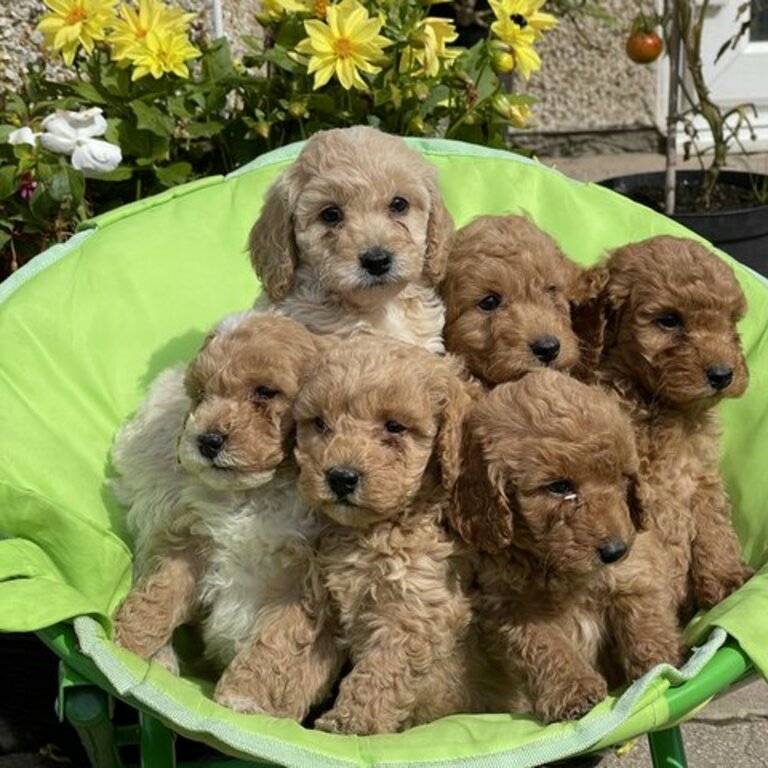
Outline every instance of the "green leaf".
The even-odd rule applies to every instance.
[[[4,199],[11,196],[17,190],[16,173],[16,168],[13,166],[6,166],[1,168],[0,169],[0,199]]]
[[[100,77],[101,84],[110,95],[117,96],[124,99],[130,96],[131,92],[131,72],[130,68],[121,69],[116,64],[112,64],[106,69],[102,70]]]
[[[82,203],[85,192],[85,177],[81,172],[71,167],[67,167],[66,172],[68,177],[70,192],[72,199],[72,203],[73,207],[77,207]]]
[[[63,169],[55,174],[51,180],[49,190],[50,197],[55,201],[60,203],[71,196],[70,180],[67,170]]]
[[[119,127],[118,131],[119,137],[119,144],[125,156],[131,156],[149,163],[155,160],[162,160],[167,156],[170,143],[169,135],[159,136],[149,131],[140,130],[124,120]]]
[[[0,125],[0,144],[6,143],[11,132],[17,129],[14,125]]]
[[[114,144],[119,144],[120,127],[122,120],[118,118],[107,118],[107,129],[104,135],[104,140]]]
[[[180,184],[187,180],[192,172],[193,168],[190,163],[181,161],[171,165],[155,169],[155,173],[158,179],[163,186],[170,187]]]
[[[55,214],[59,207],[57,203],[50,195],[45,185],[41,184],[34,191],[29,201],[29,208],[33,216],[41,222],[48,222]]]
[[[0,230],[0,250],[11,240],[11,234],[3,230]]]
[[[160,137],[167,137],[173,132],[175,125],[175,119],[156,107],[148,105],[140,100],[131,101],[129,105],[137,119],[137,128],[141,130],[146,130]]]
[[[187,106],[186,103],[185,96],[181,95],[168,97],[167,105],[169,113],[177,118],[186,119],[192,118],[193,114]]]
[[[290,57],[285,49],[279,47],[275,47],[265,52],[263,56],[264,60],[273,64],[285,71],[291,73],[295,73],[304,69],[300,64]]]
[[[129,166],[121,166],[108,173],[101,173],[97,176],[99,181],[118,182],[129,180],[133,175],[133,169]]]
[[[77,82],[73,83],[68,83],[64,84],[65,90],[83,99],[87,102],[92,104],[103,105],[108,103],[107,101],[93,84],[88,82]]]
[[[194,139],[199,138],[210,138],[220,133],[226,127],[223,123],[212,121],[197,123],[191,123],[187,125],[187,132],[190,138]]]
[[[228,42],[224,37],[211,43],[209,47],[204,51],[201,61],[201,67],[204,79],[209,80],[216,81],[237,75],[232,62],[232,53]]]

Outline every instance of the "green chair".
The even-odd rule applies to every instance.
[[[0,287],[0,631],[36,632],[61,659],[59,710],[78,730],[96,767],[124,766],[122,744],[140,743],[142,766],[175,766],[173,732],[202,741],[239,762],[218,758],[208,765],[269,764],[318,767],[399,766],[483,768],[533,766],[572,755],[604,749],[648,733],[656,766],[685,765],[678,724],[737,679],[768,670],[768,571],[766,567],[736,594],[690,624],[686,633],[697,649],[682,671],[659,667],[624,691],[617,691],[579,722],[542,726],[529,717],[502,715],[454,716],[398,734],[362,738],[315,732],[290,721],[230,712],[211,701],[211,682],[191,677],[177,678],[110,643],[110,618],[131,585],[131,553],[121,511],[104,482],[111,473],[109,454],[116,428],[133,412],[152,378],[166,366],[190,359],[210,326],[223,314],[250,306],[258,289],[244,249],[248,229],[258,213],[265,190],[300,149],[295,145],[270,153],[225,178],[206,178],[98,217],[67,242],[39,256]],[[439,168],[444,196],[459,226],[478,214],[526,211],[578,261],[591,264],[616,245],[661,233],[687,234],[679,225],[598,186],[578,183],[536,163],[510,154],[446,140],[411,141]],[[751,305],[741,329],[752,374],[748,395],[724,405],[723,467],[735,509],[735,523],[748,561],[764,567],[768,555],[768,283],[739,265],[735,266]],[[115,698],[137,709],[136,725],[115,726],[109,717]]]

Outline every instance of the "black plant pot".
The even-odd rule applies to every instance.
[[[741,262],[768,277],[768,203],[751,207],[709,212],[677,213],[670,217],[697,233]],[[623,176],[602,180],[600,184],[649,207],[660,210],[658,203],[648,195],[647,190],[664,187],[664,172],[655,172]],[[727,171],[720,174],[721,182],[750,190],[755,182],[762,184],[764,189],[768,189],[768,177],[747,173]],[[702,174],[698,171],[683,171],[677,173],[678,185],[685,184],[698,186]]]

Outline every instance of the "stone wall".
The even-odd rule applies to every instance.
[[[538,128],[543,131],[582,131],[647,127],[652,125],[656,90],[656,65],[639,65],[630,61],[624,52],[625,30],[614,30],[593,19],[581,19],[577,27],[566,19],[547,34],[538,46],[542,61],[542,69],[531,77],[527,91],[538,100],[533,108],[537,118]],[[600,5],[620,19],[628,26],[639,5],[636,0],[601,0]]]
[[[581,31],[565,20],[548,34],[539,47],[543,65],[541,71],[533,75],[526,90],[538,99],[534,109],[537,119],[537,129],[546,132],[559,132],[646,127],[652,125],[655,78],[654,65],[644,67],[631,63],[624,53],[624,35],[594,21],[581,20]],[[39,41],[32,31],[44,8],[42,0],[0,0],[0,90],[18,87],[19,75],[30,62],[40,55]],[[245,34],[253,34],[258,28],[253,18],[259,0],[224,0],[224,23],[226,32],[233,41]],[[636,0],[601,0],[601,4],[618,16],[629,22],[637,8]],[[185,0],[184,4],[191,9],[205,11],[208,24],[213,26],[210,0]]]

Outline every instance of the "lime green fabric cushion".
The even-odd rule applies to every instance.
[[[165,366],[190,359],[209,327],[226,312],[249,307],[259,290],[243,247],[267,187],[300,149],[295,145],[266,155],[227,178],[210,178],[106,214],[68,242],[41,255],[0,288],[0,532],[0,631],[29,631],[77,616],[81,642],[125,697],[157,710],[179,730],[199,735],[235,753],[266,757],[290,764],[342,765],[437,764],[475,759],[487,767],[522,744],[559,743],[574,752],[620,731],[613,720],[592,731],[584,724],[615,711],[641,730],[665,722],[663,691],[676,676],[669,673],[643,685],[637,699],[622,699],[626,712],[609,699],[582,723],[542,728],[529,718],[502,716],[456,716],[398,735],[366,738],[342,737],[308,731],[294,723],[226,712],[208,699],[209,688],[199,681],[174,679],[111,645],[109,618],[130,587],[131,556],[121,510],[106,486],[111,445],[117,427],[135,410],[152,378]],[[577,262],[593,263],[614,246],[660,233],[687,234],[680,226],[597,186],[582,184],[514,155],[448,141],[412,141],[439,168],[444,195],[459,227],[480,213],[528,212]],[[735,507],[734,520],[749,562],[762,567],[768,559],[768,400],[768,288],[761,278],[735,265],[751,307],[741,329],[752,377],[747,396],[721,406],[725,424],[723,468]],[[741,590],[689,627],[689,638],[702,643],[716,625],[735,637],[764,674],[768,671],[768,568]],[[526,764],[544,754],[534,751]]]

